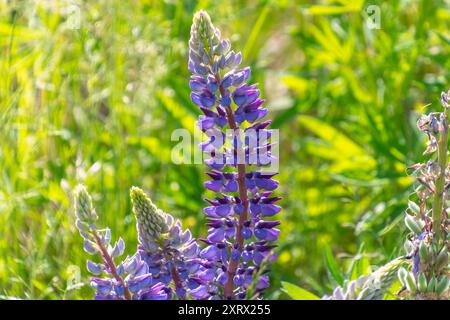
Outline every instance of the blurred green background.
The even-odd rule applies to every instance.
[[[160,207],[178,217],[197,235],[205,234],[203,207],[205,169],[204,165],[175,165],[170,160],[172,129],[185,127],[190,130],[199,112],[189,99],[187,60],[189,31],[193,13],[200,8],[207,10],[224,36],[229,37],[235,50],[242,50],[244,65],[252,66],[252,81],[260,83],[275,128],[281,129],[280,182],[282,233],[279,243],[278,258],[271,268],[272,285],[267,296],[276,299],[289,298],[281,289],[281,281],[291,282],[319,295],[327,293],[345,278],[354,278],[400,254],[403,235],[402,215],[413,185],[404,168],[420,160],[424,141],[415,128],[418,113],[439,108],[439,93],[450,88],[450,2],[446,0],[363,1],[359,0],[313,1],[137,1],[100,0],[96,1],[16,1],[0,0],[0,298],[75,299],[92,297],[81,239],[74,225],[70,190],[78,183],[85,183],[93,195],[101,225],[111,227],[114,239],[122,236],[127,242],[127,254],[133,254],[136,244],[135,222],[131,212],[128,190],[133,184],[143,187]],[[367,28],[367,5],[377,5],[380,11],[380,29]],[[81,267],[81,284],[74,283],[77,265]]]

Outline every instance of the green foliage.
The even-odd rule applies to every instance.
[[[281,137],[280,193],[284,195],[279,257],[271,268],[272,284],[269,298],[286,298],[286,286],[281,290],[281,280],[297,284],[321,296],[349,277],[353,280],[372,265],[382,265],[400,252],[402,238],[398,231],[412,186],[412,179],[406,176],[405,166],[418,162],[424,142],[415,129],[416,112],[422,113],[425,104],[436,104],[440,92],[447,89],[450,81],[449,38],[450,14],[445,0],[391,1],[207,1],[121,1],[113,0],[79,1],[81,17],[79,30],[70,27],[66,1],[7,1],[0,4],[0,228],[0,296],[38,299],[91,298],[87,271],[75,269],[84,263],[85,256],[74,225],[70,190],[79,183],[102,195],[100,225],[109,225],[113,233],[135,240],[135,224],[127,190],[135,184],[149,191],[164,211],[175,213],[195,235],[202,232],[203,166],[193,165],[177,166],[171,162],[171,132],[177,128],[192,129],[198,111],[189,100],[186,45],[193,13],[200,8],[207,10],[236,46],[244,49],[245,64],[254,67],[252,79],[265,85],[262,92]],[[379,5],[381,10],[381,29],[367,30],[364,10],[369,3]],[[134,251],[136,243],[130,242],[126,249],[128,255]],[[364,255],[359,248],[364,243]],[[342,270],[353,271],[345,275]]]
[[[312,293],[293,284],[286,282],[282,282],[282,286],[283,286],[282,290],[288,294],[292,299],[297,300],[317,300],[321,299]]]

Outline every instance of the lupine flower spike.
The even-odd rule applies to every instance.
[[[397,278],[397,272],[406,262],[405,258],[403,257],[394,260],[381,267],[374,272],[367,276],[362,276],[355,280],[350,281],[343,287],[337,287],[330,296],[324,296],[322,300],[381,300],[386,293]]]
[[[210,139],[200,145],[203,151],[211,157],[204,162],[212,170],[206,174],[212,179],[204,184],[206,188],[216,193],[216,198],[208,201],[210,205],[204,209],[210,227],[207,238],[202,240],[208,245],[199,254],[208,261],[200,265],[199,276],[202,284],[190,293],[198,299],[243,299],[256,276],[256,291],[260,292],[269,286],[269,279],[262,265],[274,259],[272,250],[280,232],[276,227],[281,222],[264,220],[277,214],[282,208],[274,203],[281,199],[271,195],[279,183],[271,178],[277,173],[258,170],[249,170],[251,166],[258,167],[272,162],[271,145],[267,142],[272,132],[266,129],[270,121],[259,122],[268,112],[262,106],[265,101],[259,98],[260,92],[256,84],[247,84],[250,77],[250,67],[240,68],[242,53],[231,50],[230,40],[222,39],[219,29],[215,28],[206,12],[200,11],[194,15],[191,31],[188,69],[192,72],[190,84],[192,101],[199,107],[203,114],[199,118],[197,125]],[[231,130],[231,146],[227,147],[223,138],[227,137],[225,129]]]
[[[92,200],[85,187],[81,185],[76,188],[74,197],[76,221],[76,225],[81,235],[84,239],[84,250],[91,255],[99,255],[103,261],[97,263],[87,260],[87,268],[89,272],[97,276],[103,274],[105,277],[92,277],[91,284],[96,290],[96,299],[166,299],[167,295],[164,290],[164,285],[160,283],[154,283],[147,264],[142,260],[139,254],[128,257],[118,265],[113,261],[118,257],[124,254],[125,244],[121,238],[112,246],[110,245],[111,239],[111,234],[110,229],[97,229],[95,223],[98,217],[92,204]]]
[[[405,287],[401,294],[404,298],[421,299],[449,299],[449,293],[449,229],[448,206],[449,196],[448,189],[450,185],[450,173],[448,159],[448,121],[450,113],[450,92],[441,94],[441,102],[444,110],[440,112],[434,112],[421,116],[417,123],[419,129],[428,136],[427,148],[423,154],[431,154],[432,158],[425,162],[416,164],[410,167],[417,177],[418,185],[415,191],[415,199],[410,200],[405,217],[405,224],[410,233],[405,244],[407,255],[411,262],[411,266],[407,269],[403,268],[398,271],[399,279]]]
[[[200,247],[192,236],[189,230],[182,230],[181,223],[179,220],[175,220],[170,214],[164,212],[156,207],[143,191],[137,187],[133,187],[130,192],[133,205],[133,211],[136,217],[139,243],[138,250],[142,258],[148,265],[154,281],[158,282],[160,281],[168,286],[172,283],[175,289],[175,293],[179,299],[186,299],[187,290],[198,288],[200,281],[196,278],[196,273],[200,266],[200,260],[198,257]]]

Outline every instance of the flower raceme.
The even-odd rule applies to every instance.
[[[362,276],[357,279],[349,281],[344,287],[337,287],[330,296],[324,296],[322,300],[381,300],[385,294],[389,289],[396,279],[397,271],[406,263],[404,257],[401,257],[394,260],[381,267],[369,275],[367,276]]]
[[[448,124],[450,112],[450,92],[441,94],[441,101],[444,111],[436,112],[421,116],[417,123],[418,128],[428,136],[427,148],[423,154],[436,154],[435,159],[430,159],[426,162],[413,165],[409,169],[413,170],[417,178],[418,185],[415,191],[416,200],[410,200],[405,218],[405,224],[411,233],[404,245],[408,256],[411,262],[410,271],[404,268],[400,269],[398,275],[405,289],[403,295],[408,298],[417,299],[448,299],[450,281],[448,276],[449,264],[449,230],[450,222],[448,216],[448,203],[449,199],[448,188],[450,181],[450,175],[448,159]]]
[[[175,288],[175,293],[179,299],[186,299],[187,290],[194,289],[199,286],[199,281],[196,274],[200,266],[201,261],[198,257],[200,247],[192,237],[190,230],[183,231],[179,220],[175,221],[172,215],[168,214],[157,208],[142,190],[134,186],[130,193],[133,205],[133,211],[136,217],[139,243],[138,247],[138,251],[143,260],[147,263],[154,279],[168,285],[172,282]]]
[[[275,204],[281,198],[272,196],[272,192],[278,187],[278,181],[272,179],[276,172],[268,172],[249,168],[271,164],[274,159],[271,152],[272,145],[268,141],[273,131],[266,129],[271,121],[261,121],[267,114],[267,109],[263,108],[264,100],[260,98],[260,91],[255,84],[247,84],[250,77],[250,67],[240,68],[242,55],[233,51],[229,40],[221,38],[220,30],[215,28],[206,12],[200,11],[194,15],[189,44],[189,60],[188,67],[192,74],[190,84],[192,101],[198,106],[203,114],[196,123],[209,139],[199,146],[209,157],[204,163],[212,170],[206,174],[212,179],[204,183],[206,188],[216,193],[215,199],[206,199],[209,204],[204,210],[207,218],[208,236],[202,240],[207,246],[200,252],[200,256],[208,262],[201,265],[200,272],[201,285],[191,292],[197,299],[243,299],[253,291],[257,297],[269,285],[266,264],[275,258],[271,250],[276,246],[270,243],[277,241],[280,230],[276,228],[281,222],[265,219],[278,213],[282,208]]]
[[[96,299],[111,299],[115,300],[122,299],[152,299],[156,300],[167,299],[168,295],[162,283],[155,282],[147,264],[142,259],[139,253],[127,258],[117,265],[114,260],[123,254],[125,249],[125,243],[121,238],[112,246],[110,245],[111,239],[111,234],[110,229],[97,229],[95,225],[98,217],[92,204],[92,200],[85,187],[80,185],[75,191],[74,201],[75,205],[76,225],[80,233],[84,240],[84,250],[91,255],[100,255],[102,262],[98,263],[87,260],[87,268],[89,272],[97,276],[92,278],[91,284],[96,290]],[[102,273],[105,277],[96,277]]]
[[[75,192],[75,213],[77,217],[76,225],[84,239],[84,248],[87,253],[100,255],[103,263],[87,262],[88,271],[95,275],[104,275],[104,277],[92,277],[91,285],[96,289],[96,299],[138,299],[163,300],[172,298],[174,292],[178,299],[188,299],[190,289],[196,289],[202,281],[196,276],[202,261],[198,256],[200,248],[189,230],[182,230],[181,222],[156,207],[144,192],[137,187],[133,187],[130,192],[134,213],[136,217],[139,244],[136,253],[116,265],[115,258],[124,254],[125,244],[121,238],[113,246],[110,245],[111,233],[109,229],[96,229],[95,224],[97,216],[93,208],[91,198],[84,186],[78,186]]]

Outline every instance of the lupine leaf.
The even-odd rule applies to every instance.
[[[282,290],[295,300],[319,300],[320,298],[314,294],[310,292],[291,283],[286,282],[282,282],[282,286],[283,286]]]
[[[331,274],[334,279],[338,284],[342,286],[344,282],[344,278],[342,275],[341,271],[340,271],[336,261],[330,248],[327,244],[325,247],[325,255],[326,265],[328,270]]]

